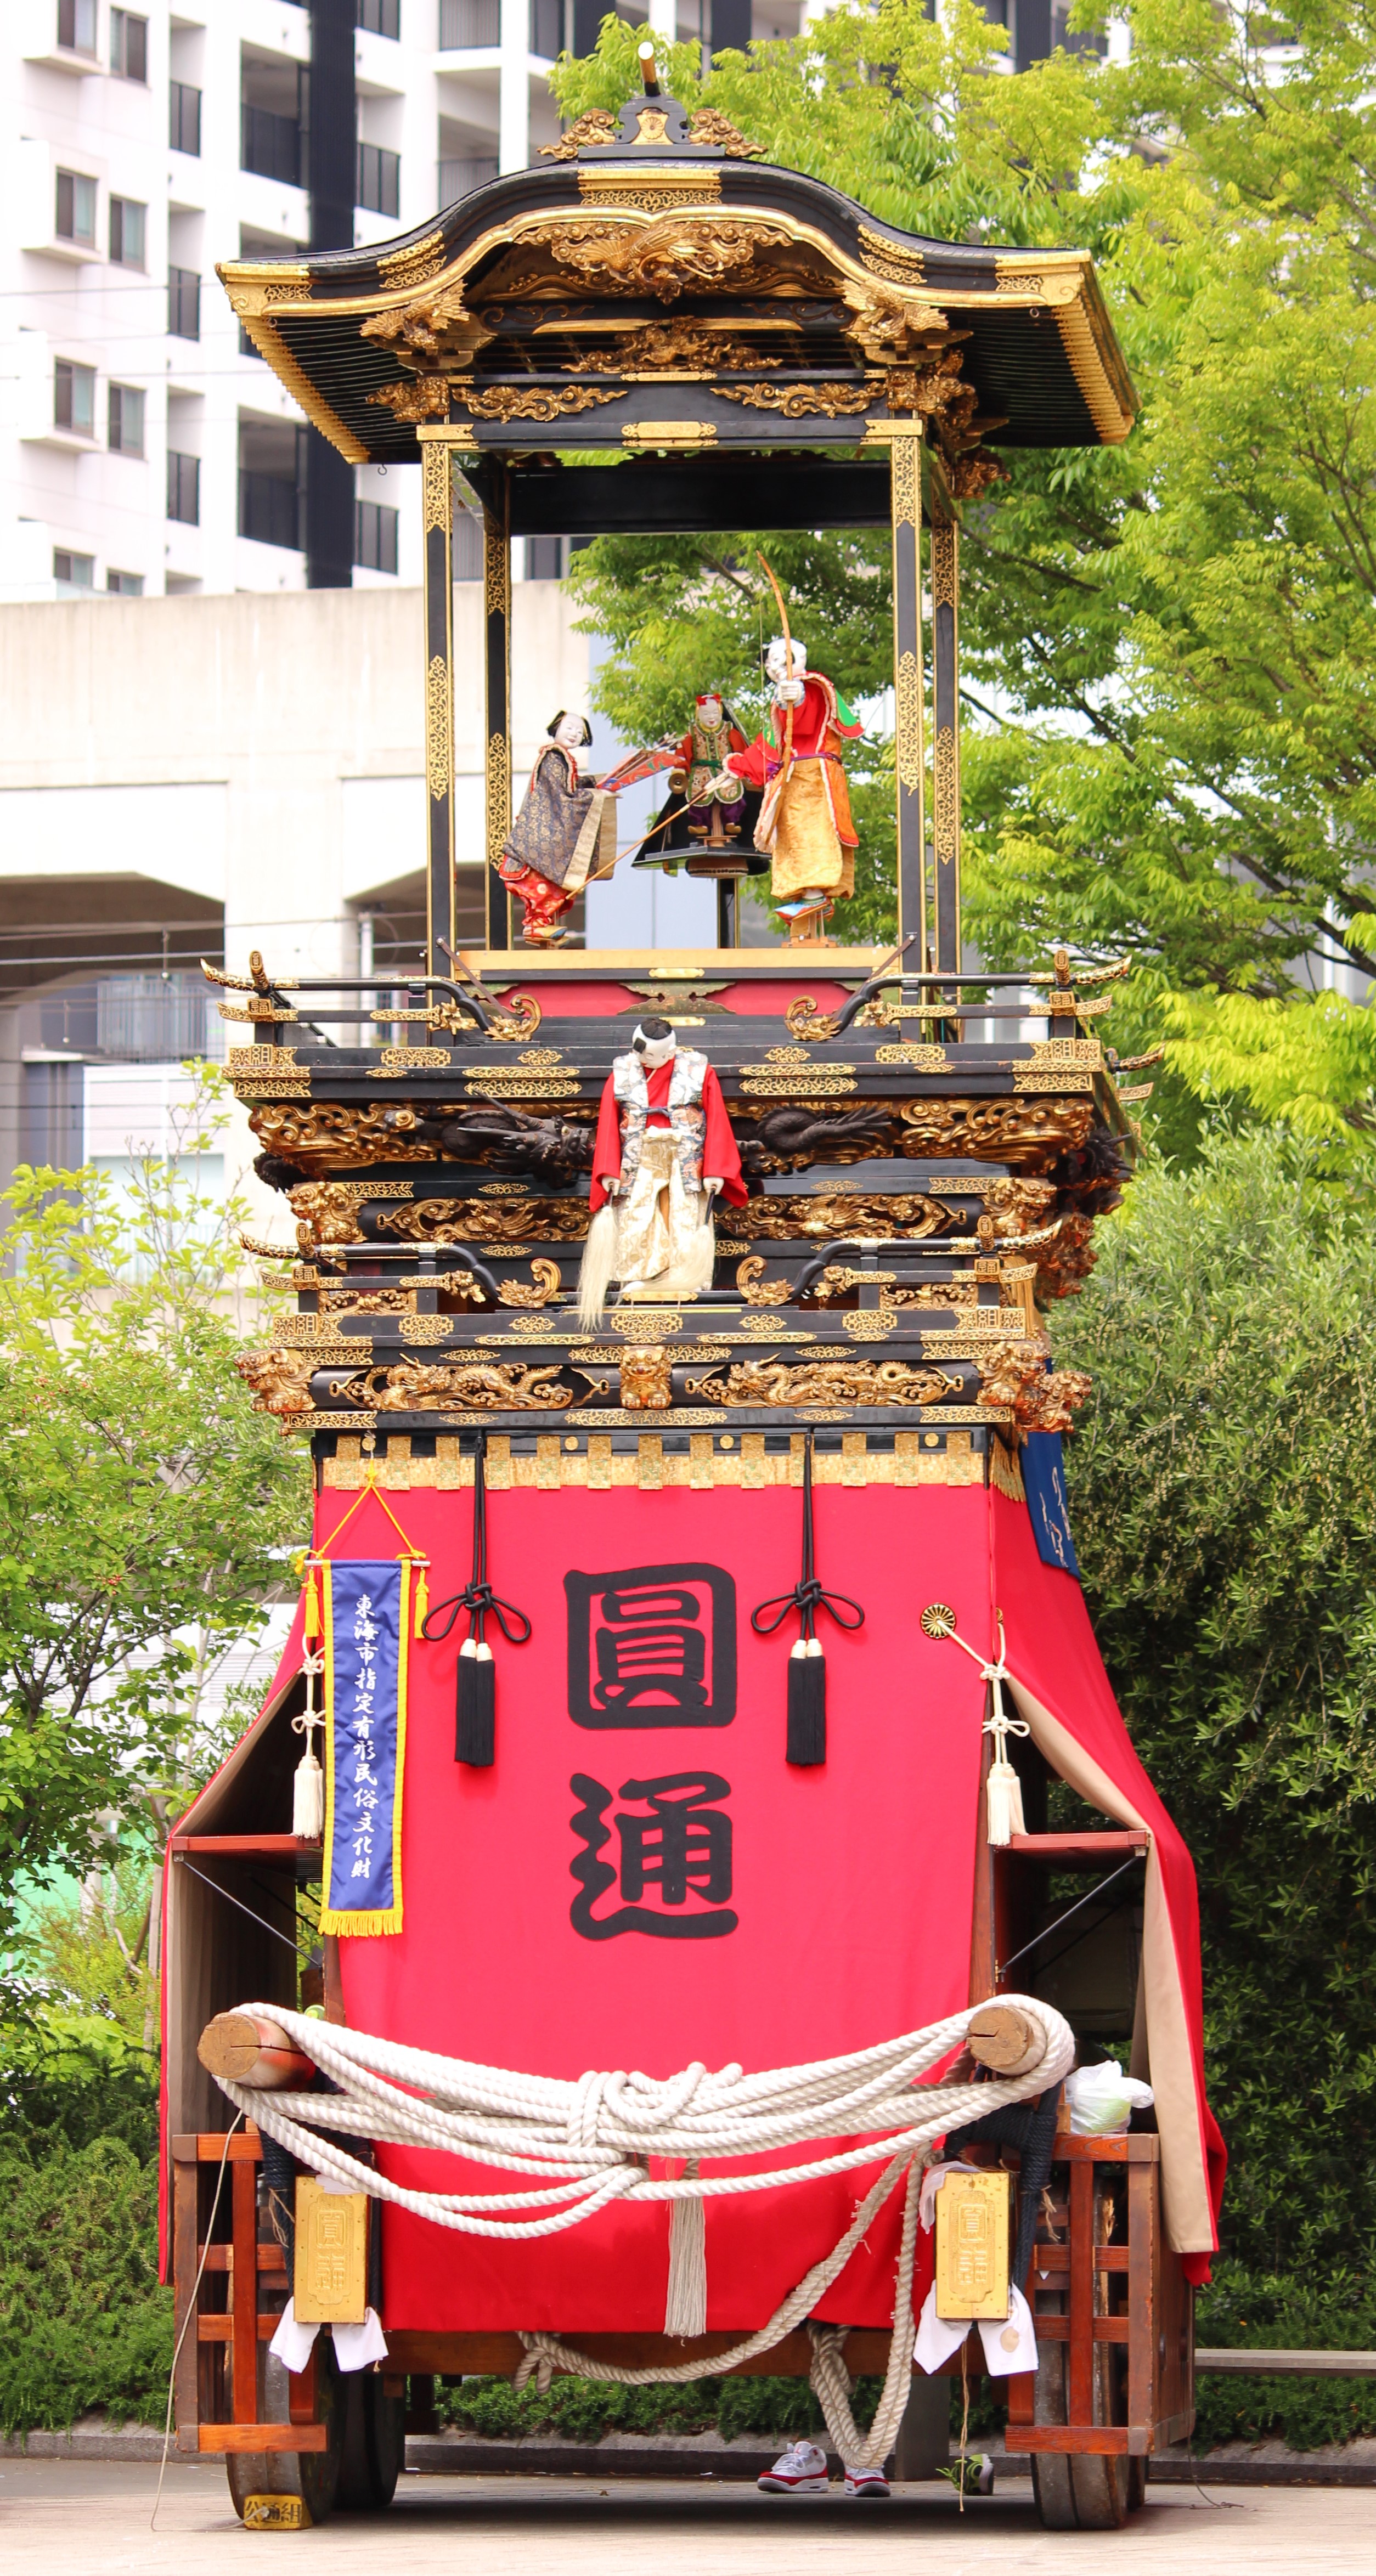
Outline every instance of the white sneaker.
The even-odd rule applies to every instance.
[[[819,2446],[808,2440],[799,2440],[792,2443],[770,2471],[761,2475],[757,2481],[759,2489],[768,2493],[809,2494],[827,2493],[829,2484],[826,2455]]]
[[[867,2499],[887,2499],[890,2495],[889,2483],[882,2473],[871,2469],[846,2467],[844,2474],[844,2492],[846,2496]]]

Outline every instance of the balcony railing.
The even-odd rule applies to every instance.
[[[299,550],[304,544],[304,498],[295,481],[277,475],[241,468],[239,474],[238,535],[263,543]]]
[[[500,44],[500,0],[439,0],[439,47],[441,51],[495,48]]]
[[[193,157],[200,155],[201,89],[173,80],[169,85],[169,140],[171,148]]]
[[[301,133],[299,120],[244,104],[241,110],[241,169],[295,186],[300,183]]]
[[[437,171],[437,206],[441,210],[473,190],[497,178],[499,170],[498,158],[494,155],[487,157],[441,159]]]
[[[400,155],[379,146],[358,142],[356,156],[356,206],[395,219],[399,214],[399,181]]]

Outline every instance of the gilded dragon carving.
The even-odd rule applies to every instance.
[[[963,1393],[963,1378],[948,1371],[915,1368],[899,1361],[873,1361],[849,1357],[793,1364],[773,1359],[748,1360],[684,1383],[686,1395],[725,1406],[798,1407],[812,1404],[878,1406],[930,1404]]]
[[[384,1412],[435,1409],[508,1411],[563,1409],[573,1402],[573,1389],[560,1381],[558,1364],[524,1365],[517,1363],[407,1363],[370,1369],[336,1386],[335,1395],[350,1405],[368,1406]]]

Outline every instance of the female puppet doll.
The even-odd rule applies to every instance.
[[[774,744],[759,737],[747,752],[727,754],[726,770],[765,791],[756,830],[756,846],[772,858],[772,900],[797,933],[818,929],[833,900],[853,893],[855,834],[840,746],[864,731],[825,674],[807,671],[804,645],[773,639],[765,655],[765,668],[774,688]]]
[[[582,890],[595,861],[607,867],[615,863],[616,799],[594,781],[580,782],[577,752],[591,743],[591,731],[585,717],[560,710],[547,729],[549,740],[537,753],[520,811],[508,834],[499,865],[500,878],[523,905],[523,943],[542,947],[556,944],[565,936],[560,924]]]
[[[602,1097],[594,1154],[590,1199],[592,1218],[580,1276],[579,1317],[584,1330],[597,1329],[610,1282],[620,1281],[623,1296],[669,1301],[695,1295],[711,1285],[714,1254],[712,1204],[718,1193],[737,1206],[746,1200],[739,1153],[714,1070],[700,1051],[679,1048],[670,1022],[651,1016],[635,1029],[630,1052],[616,1057]]]

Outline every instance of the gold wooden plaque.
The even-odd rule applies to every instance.
[[[295,2195],[296,2237],[293,2294],[295,2319],[308,2324],[364,2322],[367,2303],[368,2195],[364,2193],[335,2194],[326,2190],[318,2181],[299,2178]]]
[[[935,2286],[937,2316],[950,2320],[1006,2318],[1009,2312],[1009,2176],[1000,2170],[975,2173],[951,2173],[936,2196]]]

